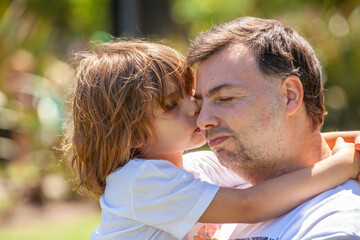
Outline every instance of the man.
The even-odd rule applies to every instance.
[[[330,155],[331,151],[317,128],[323,123],[325,112],[321,70],[320,64],[308,42],[289,27],[277,21],[246,17],[242,17],[215,27],[199,36],[191,47],[188,59],[190,66],[198,63],[196,96],[201,106],[198,121],[199,126],[206,136],[209,145],[222,164],[250,183],[257,184],[277,176],[302,168],[310,166]],[[356,181],[350,180],[344,184],[321,194],[298,207],[291,212],[275,220],[257,224],[224,225],[220,233],[222,239],[360,239],[360,186]],[[220,176],[219,181],[213,183],[222,185]]]

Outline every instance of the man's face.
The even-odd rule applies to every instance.
[[[242,45],[233,45],[211,56],[199,64],[197,71],[197,87],[195,96],[199,101],[201,108],[197,123],[205,135],[209,145],[218,157],[220,162],[250,182],[255,184],[285,173],[288,165],[285,161],[286,141],[287,136],[286,127],[285,100],[279,93],[280,79],[266,77],[259,73],[252,52],[246,47]]]

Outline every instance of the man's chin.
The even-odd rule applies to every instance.
[[[246,155],[237,154],[224,149],[213,149],[221,165],[231,170],[246,181],[254,185],[255,185],[268,179],[264,179],[266,174],[262,174],[261,168],[252,164],[255,162]]]
[[[221,165],[230,169],[232,169],[232,165],[234,165],[234,160],[232,160],[230,155],[228,151],[224,149],[212,149],[216,155]]]

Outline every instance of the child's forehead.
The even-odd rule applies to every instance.
[[[184,91],[185,89],[185,83],[183,79],[177,79],[177,80],[170,78],[169,78],[164,81],[164,92],[166,96],[172,94],[176,93],[180,93]]]

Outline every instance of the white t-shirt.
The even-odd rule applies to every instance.
[[[256,224],[224,224],[220,227],[217,227],[217,232],[212,239],[216,239],[249,240],[253,239],[262,240],[301,240],[340,239],[360,239],[360,184],[353,180],[349,180],[344,184],[320,194],[299,206],[292,211],[277,219]],[[224,170],[219,171],[218,169],[213,167],[214,160],[210,161],[205,160],[200,157],[196,157],[200,161],[193,164],[184,164],[184,168],[190,171],[199,171],[199,169],[207,169],[199,174],[199,178],[221,186],[223,182],[226,187],[244,186],[249,187],[245,183],[241,183],[241,179],[234,178],[232,171],[228,173]],[[199,229],[206,230],[213,234],[215,228],[213,224],[209,226],[202,224],[197,224],[186,236],[184,239],[191,240],[197,239]]]
[[[176,168],[172,163],[162,160],[150,160],[136,159],[131,161],[121,168],[109,175],[107,179],[105,192],[100,199],[100,203],[102,210],[102,219],[100,225],[91,235],[91,240],[117,240],[142,239],[146,240],[151,239],[161,240],[182,239],[187,232],[191,229],[209,205],[219,188],[218,186],[197,179],[190,173],[182,169]]]
[[[195,152],[184,154],[183,159],[183,168],[187,171],[191,172],[195,177],[200,179],[223,187],[236,188],[242,189],[252,186],[229,169],[223,166],[219,163],[218,159],[215,154],[211,151],[199,151]]]
[[[347,240],[354,239],[360,239],[360,184],[353,180],[349,180],[344,184],[325,192],[302,204],[292,211],[277,219],[257,224],[243,224],[223,226],[221,232],[223,239],[245,240],[250,239],[266,239],[271,240],[284,239],[299,240],[342,239]]]
[[[184,169],[192,173],[195,177],[207,182],[214,183],[221,183],[221,186],[225,187],[238,188],[246,188],[252,186],[246,182],[236,174],[227,168],[221,165],[218,160],[215,154],[211,151],[199,151],[186,154],[183,157],[183,163]],[[196,223],[192,229],[187,233],[183,240],[218,239],[220,232],[222,224],[210,224]]]

